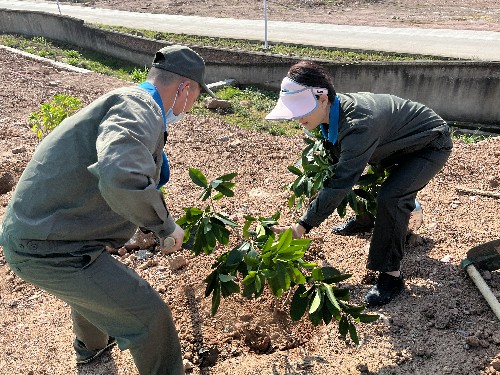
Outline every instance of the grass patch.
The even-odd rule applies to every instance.
[[[278,93],[251,86],[243,88],[229,86],[217,91],[217,96],[222,99],[231,101],[231,107],[227,109],[210,110],[204,107],[201,100],[196,103],[191,112],[195,114],[213,116],[223,119],[227,123],[234,124],[242,128],[257,131],[263,131],[275,135],[295,135],[303,131],[300,125],[297,121],[273,121],[265,120],[265,116],[272,110],[278,98]]]
[[[147,74],[147,68],[138,66],[128,62],[107,56],[103,54],[82,49],[78,47],[49,40],[43,37],[38,37],[28,38],[17,35],[4,34],[0,36],[0,44],[36,55],[77,67],[84,68],[95,72],[138,83],[143,81]]]
[[[226,87],[216,93],[222,99],[230,100],[232,104],[230,109],[216,111],[207,109],[203,105],[203,96],[194,106],[191,113],[201,115],[216,117],[221,119],[228,123],[250,130],[267,132],[276,135],[294,135],[301,131],[300,123],[293,121],[268,121],[263,118],[274,107],[279,93],[250,86],[245,88]],[[54,42],[42,37],[27,38],[16,35],[0,35],[0,44],[28,52],[43,57],[49,58],[55,61],[61,62],[136,83],[144,82],[148,72],[148,67],[139,67],[127,62],[112,58],[102,54],[82,49],[71,45]]]
[[[262,41],[252,41],[236,39],[208,37],[154,31],[142,29],[135,29],[119,26],[112,26],[100,24],[94,24],[95,27],[111,30],[131,35],[144,37],[150,39],[161,40],[174,43],[186,45],[194,45],[217,48],[224,48],[241,51],[252,52],[265,52],[290,57],[320,59],[324,59],[339,62],[351,63],[365,61],[403,61],[426,60],[443,60],[443,57],[436,57],[420,55],[411,55],[396,53],[372,52],[358,52],[321,47],[305,46],[286,44],[282,44],[268,45],[269,49],[264,49]]]

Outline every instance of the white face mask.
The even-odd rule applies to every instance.
[[[185,110],[189,93],[189,86],[187,93],[186,98],[183,109],[177,116],[173,112],[173,107],[175,104],[176,100],[178,96],[179,89],[182,84],[182,82],[178,87],[174,101],[172,105],[169,109],[166,114],[166,121],[167,125],[170,124],[177,122],[182,120],[185,114]]]

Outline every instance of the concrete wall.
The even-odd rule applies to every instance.
[[[391,93],[427,104],[447,120],[454,121],[488,124],[489,130],[500,133],[500,62],[446,61],[382,62],[367,62],[348,64],[317,60],[330,71],[338,92],[368,91],[382,93]],[[0,33],[13,33],[28,36],[41,36],[99,52],[143,66],[149,66],[155,51],[166,45],[171,44],[166,41],[154,40],[98,29],[84,24],[83,20],[41,12],[34,12],[0,9]],[[205,59],[207,66],[207,83],[232,78],[243,84],[256,85],[277,90],[289,67],[298,60],[266,53],[245,53],[229,50],[191,46]]]

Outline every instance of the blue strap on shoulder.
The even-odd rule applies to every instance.
[[[337,141],[338,135],[339,112],[340,108],[340,101],[338,96],[336,96],[335,99],[330,108],[328,132],[327,135],[322,123],[320,126],[323,137],[329,141],[333,144]]]
[[[164,133],[166,130],[166,116],[160,94],[155,86],[151,83],[146,81],[138,85],[138,86],[146,91],[151,94],[153,98],[160,108],[162,113],[162,115],[164,122]],[[170,177],[170,171],[168,159],[166,154],[163,150],[162,157],[162,164],[160,174],[160,180],[158,186],[157,184],[157,189],[159,189],[163,186],[169,181]]]

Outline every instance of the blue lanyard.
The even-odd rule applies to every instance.
[[[166,116],[163,105],[161,97],[156,87],[152,83],[148,82],[144,82],[138,85],[138,86],[146,91],[151,94],[156,103],[158,104],[161,110],[164,123],[164,132],[167,130],[166,125]],[[164,185],[169,181],[170,177],[170,171],[168,159],[166,154],[163,150],[162,157],[162,165],[160,175],[160,180],[157,186],[158,189]]]
[[[157,89],[152,83],[145,81],[138,85],[138,87],[139,87],[150,93],[153,98],[160,108],[162,113],[162,115],[164,122],[164,131],[168,130],[167,129],[166,115],[165,112],[161,97]]]
[[[340,106],[340,101],[338,96],[336,96],[335,99],[330,108],[329,121],[328,132],[328,136],[326,133],[324,128],[322,124],[320,125],[322,136],[333,144],[337,141],[338,133],[339,114]]]

